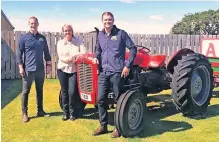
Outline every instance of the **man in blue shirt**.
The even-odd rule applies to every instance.
[[[35,80],[37,99],[37,116],[49,116],[48,114],[44,112],[43,107],[43,87],[45,75],[44,68],[43,52],[44,54],[44,58],[46,62],[47,73],[50,73],[51,69],[51,58],[48,47],[46,39],[44,36],[38,33],[38,25],[39,27],[38,19],[35,17],[30,17],[28,23],[30,27],[30,31],[22,36],[20,37],[17,49],[17,60],[19,68],[19,72],[22,77],[23,84],[22,99],[21,103],[22,105],[22,121],[24,122],[28,122],[29,120],[27,111],[28,109],[28,95],[30,91],[33,80],[34,79]],[[23,55],[23,60],[22,58]]]
[[[137,49],[132,40],[124,30],[118,29],[114,24],[114,18],[113,14],[109,12],[105,12],[102,16],[102,21],[104,26],[103,30],[99,32],[98,37],[97,47],[94,56],[93,63],[100,64],[100,68],[101,68],[98,80],[98,106],[99,118],[101,126],[93,132],[94,136],[106,133],[108,132],[107,128],[108,120],[107,103],[106,100],[108,93],[111,82],[113,85],[113,90],[115,94],[115,99],[118,100],[120,94],[123,88],[124,84],[124,80],[128,75],[131,67],[136,56]],[[126,46],[130,50],[130,54],[129,58],[126,63],[125,61]],[[116,128],[112,133],[113,138],[119,137],[120,135]]]

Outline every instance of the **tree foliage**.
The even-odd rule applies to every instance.
[[[192,14],[191,13],[184,15],[184,16],[181,21],[178,21],[171,29],[171,34],[205,34],[218,35],[219,33],[219,9],[217,10],[210,10],[198,13]]]

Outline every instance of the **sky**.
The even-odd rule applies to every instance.
[[[138,34],[168,34],[171,28],[176,22],[181,20],[185,14],[206,11],[211,9],[215,10],[219,9],[219,1],[192,1],[194,2],[186,1],[145,1],[122,0],[120,1],[72,1],[33,1],[35,2],[27,1],[3,1],[1,3],[1,8],[4,12],[15,28],[15,31],[29,31],[28,22],[28,18],[32,16],[36,16],[39,20],[39,31],[61,32],[61,27],[65,24],[71,24],[73,27],[75,32],[89,32],[94,30],[94,27],[103,28],[101,20],[101,16],[103,12],[108,11],[112,12],[115,17],[115,24],[118,28],[123,29],[129,33]]]

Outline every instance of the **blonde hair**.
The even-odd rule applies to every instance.
[[[39,19],[34,16],[32,16],[28,19],[28,24],[29,22],[29,20],[32,19],[33,19],[39,24],[38,20]]]
[[[74,34],[72,25],[68,24],[64,24],[62,28],[62,32],[64,33],[64,28],[66,27],[70,27],[72,31],[72,37],[74,37]]]

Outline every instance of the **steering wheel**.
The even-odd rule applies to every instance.
[[[146,47],[139,45],[135,45],[137,48],[138,52],[143,54],[151,52],[150,51],[150,49]]]

